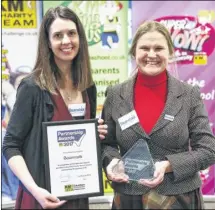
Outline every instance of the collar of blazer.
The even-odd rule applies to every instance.
[[[168,93],[167,94],[167,98],[164,109],[157,122],[150,134],[151,135],[152,133],[157,131],[165,126],[172,121],[166,119],[164,119],[165,115],[169,115],[175,117],[180,110],[181,110],[183,102],[182,101],[182,96],[184,92],[183,83],[172,76],[167,72],[168,82],[167,80],[168,85],[167,89]],[[133,75],[130,79],[123,83],[120,89],[120,95],[122,99],[122,102],[118,104],[123,109],[120,109],[120,115],[122,116],[133,110],[134,110],[133,99],[133,94],[134,85],[136,80],[137,74]],[[131,127],[137,132],[143,135],[143,130],[139,124],[135,124],[135,125]],[[123,107],[127,106],[124,109]],[[145,136],[147,137],[146,133]]]

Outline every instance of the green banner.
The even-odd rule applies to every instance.
[[[118,84],[124,81],[128,76],[128,1],[43,1],[44,14],[49,7],[55,7],[59,5],[67,6],[73,10],[78,15],[84,26],[89,46],[89,48],[93,77],[97,87],[97,115],[101,115],[100,114],[105,97],[105,91],[108,86]]]

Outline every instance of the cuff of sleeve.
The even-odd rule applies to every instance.
[[[115,153],[117,154],[113,156],[105,156],[103,159],[103,169],[106,175],[107,175],[106,169],[109,164],[114,158],[121,159],[121,155],[120,157],[119,153]]]
[[[10,149],[5,149],[3,152],[3,154],[7,161],[8,162],[10,158],[12,158],[14,156],[22,156],[22,155],[19,149],[15,148],[8,148]]]
[[[103,167],[106,168],[112,160],[112,159],[117,158],[117,159],[121,159],[121,156],[118,154],[114,155],[116,156],[107,156],[103,158]]]
[[[196,167],[195,161],[191,158],[191,154],[187,155],[186,154],[180,155],[174,154],[172,155],[167,155],[166,158],[170,163],[173,171],[174,182],[178,182],[182,181],[188,177],[189,177],[195,174],[197,170]]]

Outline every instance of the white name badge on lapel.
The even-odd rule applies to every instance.
[[[165,113],[164,119],[171,121],[175,120],[174,119],[174,116],[166,114]]]
[[[81,116],[85,116],[86,108],[86,103],[82,103],[80,104],[69,104],[68,107],[70,114],[74,117]]]
[[[139,120],[135,110],[132,111],[125,115],[119,118],[118,121],[122,130],[124,130],[129,127],[139,122]]]

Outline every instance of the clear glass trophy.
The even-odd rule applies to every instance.
[[[113,172],[116,174],[122,174],[120,173],[126,174],[129,178],[130,181],[137,181],[141,179],[153,179],[154,172],[155,168],[153,160],[150,152],[148,146],[147,142],[143,139],[139,139],[125,154],[119,161],[115,167],[113,168]]]

